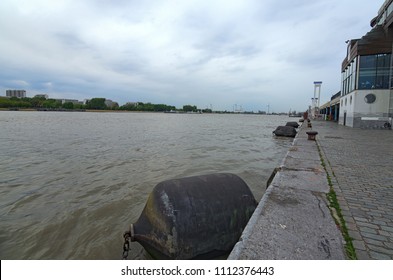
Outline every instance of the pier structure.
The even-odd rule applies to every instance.
[[[312,260],[345,259],[343,236],[336,225],[329,208],[326,195],[330,190],[325,170],[321,163],[320,153],[316,141],[309,141],[306,132],[311,130],[303,123],[293,143],[274,177],[237,243],[227,259],[236,259],[271,260],[275,259],[284,260]]]
[[[335,122],[317,121],[312,121],[314,131],[319,131],[315,141],[306,140],[308,128],[303,124],[281,165],[245,229],[239,241],[230,254],[229,259],[289,259],[293,260],[304,259],[345,259],[354,258],[362,260],[393,260],[393,168],[393,134],[388,130],[367,130],[340,126]],[[327,200],[327,193],[334,191],[343,221],[339,222],[339,226],[335,225],[340,218]],[[349,243],[344,241],[344,227],[352,244],[351,256],[347,252]]]
[[[319,114],[320,101],[320,97],[322,81],[314,81],[314,94],[312,100],[312,104],[311,115],[312,119],[316,119]]]

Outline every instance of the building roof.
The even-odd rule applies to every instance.
[[[373,27],[382,21],[384,21],[384,24],[386,28],[389,28],[391,26],[392,22],[393,14],[387,15],[386,10],[387,11],[389,6],[393,3],[393,0],[385,0],[384,4],[381,7],[378,12],[378,15],[370,21],[370,26]],[[387,16],[387,18],[383,18],[386,17]]]
[[[342,64],[342,71],[346,70],[345,69],[354,58],[359,55],[369,55],[383,53],[392,53],[393,35],[393,14],[392,10],[393,0],[385,0],[384,4],[380,8],[376,17],[371,20],[370,24],[373,29],[360,39],[355,39],[347,41],[348,45],[347,55]]]
[[[339,96],[325,103],[321,106],[320,105],[319,109],[322,109],[333,106],[340,103],[340,100],[341,96]]]
[[[361,55],[369,55],[383,53],[392,53],[393,36],[392,36],[391,32],[386,31],[382,25],[376,25],[373,29],[360,39],[356,39],[348,41],[348,53],[347,57],[343,60],[342,67],[343,72],[348,65],[356,56]]]

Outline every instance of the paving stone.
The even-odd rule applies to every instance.
[[[356,255],[359,260],[370,260],[371,258],[368,252],[364,250],[355,250]]]
[[[365,227],[376,230],[380,229],[381,228],[377,225],[371,223],[367,223],[358,221],[356,224],[360,227]]]
[[[388,255],[393,255],[393,249],[391,249],[384,247],[376,246],[372,244],[371,244],[369,245],[368,246],[368,247],[371,253],[371,251],[372,251]]]
[[[370,251],[370,255],[372,259],[379,260],[390,260],[392,259],[390,255],[383,254],[378,252]]]
[[[382,230],[378,230],[378,234],[383,235],[381,236],[392,237],[393,239],[393,232],[384,231]]]
[[[362,220],[367,221],[367,212],[356,207],[360,207],[356,204],[350,204],[349,202],[350,209],[351,207],[351,212],[355,219],[359,221],[360,219],[364,219]]]
[[[366,247],[363,241],[355,240],[353,240],[352,243],[355,249],[366,250]]]
[[[356,222],[353,217],[349,215],[350,216],[345,215],[344,218],[345,222],[348,223],[356,224]]]
[[[372,223],[376,225],[382,226],[386,226],[388,224],[384,221],[380,220],[373,220]]]
[[[387,237],[376,234],[371,233],[362,231],[360,231],[360,233],[363,237],[363,238],[367,244],[367,240],[370,239],[382,241],[388,241],[388,238]]]
[[[381,241],[380,241],[372,239],[367,239],[367,244],[369,245],[373,245],[381,247],[383,247],[386,245]]]
[[[346,212],[349,213],[350,213],[350,209],[349,206],[342,201],[338,200],[340,207],[341,210]]]
[[[389,226],[381,226],[381,229],[385,231],[392,232],[393,232],[393,227]]]
[[[346,222],[346,227],[347,225],[348,230],[358,231],[358,228],[356,224],[354,223],[352,223]]]
[[[359,240],[363,241],[363,238],[357,229],[355,230],[348,229],[348,232],[349,236],[355,240]]]
[[[371,213],[378,213],[383,215],[387,217],[388,219],[389,217],[389,216],[386,211],[387,210],[381,210],[369,208]],[[370,201],[369,203],[371,203]],[[367,212],[367,209],[366,210]]]
[[[344,217],[348,216],[349,218],[351,215],[351,211],[349,210],[344,210],[340,209],[343,210],[341,212]]]
[[[389,219],[391,220],[389,221],[393,221],[393,216],[390,212],[386,211],[384,214],[385,217]],[[390,205],[386,205],[386,208],[389,209],[391,208],[391,203]]]
[[[384,242],[384,245],[386,248],[393,249],[393,241],[391,242]]]
[[[393,194],[393,167],[393,132],[386,130],[367,130],[345,127],[332,122],[314,121],[313,129],[319,132],[317,142],[323,152],[326,162],[330,164],[329,168],[334,175],[337,183],[334,187],[340,204],[347,203],[344,208],[350,208],[344,215],[351,215],[358,226],[360,236],[364,238],[367,248],[377,245],[388,250],[383,252],[371,251],[370,256],[374,259],[393,259],[393,253],[390,246],[393,241],[390,235],[393,231]],[[365,259],[367,252],[356,250],[359,259]],[[353,235],[355,230],[352,223],[350,227]]]
[[[390,219],[383,217],[378,217],[378,220],[381,221],[385,222],[386,223],[391,224],[392,223],[391,219]]]
[[[372,228],[359,226],[359,228],[358,226],[360,232],[363,232],[373,234],[378,235],[378,231],[377,230]]]

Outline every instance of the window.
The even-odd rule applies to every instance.
[[[364,99],[366,103],[371,104],[375,102],[376,100],[376,96],[373,94],[367,94]]]
[[[389,87],[390,64],[391,54],[378,54],[376,55],[369,55],[360,57],[359,70],[359,74],[358,89],[388,89]]]
[[[387,15],[389,16],[393,11],[393,2],[392,2],[387,9]]]
[[[389,88],[389,84],[390,66],[390,59],[391,55],[389,54],[382,54],[377,56],[377,69],[376,84],[376,88],[387,89]]]
[[[371,55],[367,56],[361,56],[360,58],[359,71],[359,83],[358,85],[359,89],[370,89],[375,88],[376,66],[376,56],[374,55]]]
[[[356,57],[347,67],[342,73],[342,96],[343,96],[349,93],[354,90],[355,90],[356,82],[356,78],[357,62]]]

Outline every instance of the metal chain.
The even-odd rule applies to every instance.
[[[123,236],[124,237],[123,252],[123,260],[126,260],[128,256],[128,253],[130,249],[130,243],[131,235],[131,231],[126,231]]]

